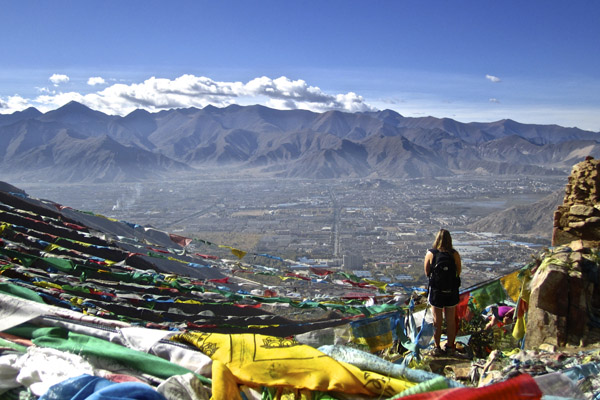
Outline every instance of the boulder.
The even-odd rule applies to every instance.
[[[567,344],[578,346],[584,344],[589,330],[588,304],[593,306],[598,287],[590,270],[590,263],[594,264],[589,255],[590,248],[584,246],[589,243],[578,240],[572,243],[572,248],[564,248],[560,251],[546,256],[532,278],[525,341],[525,348],[537,348],[544,343],[561,347]]]
[[[525,347],[530,348],[537,347],[541,344],[545,343],[564,347],[567,341],[567,316],[569,307],[567,299],[569,294],[564,292],[569,286],[569,277],[564,267],[558,265],[546,263],[541,265],[532,279],[526,332],[525,341]]]

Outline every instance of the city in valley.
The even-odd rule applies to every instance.
[[[462,287],[466,288],[524,266],[550,244],[552,232],[552,215],[547,215],[549,230],[544,236],[470,231],[469,225],[487,215],[514,206],[531,204],[564,188],[567,178],[557,177],[507,177],[400,180],[365,179],[348,180],[212,179],[193,179],[122,184],[118,183],[93,185],[53,185],[41,183],[15,183],[33,197],[50,200],[66,206],[220,245],[229,246],[249,252],[240,262],[291,270],[312,265],[343,270],[384,282],[400,282],[410,285],[424,285],[423,258],[439,229],[443,227],[452,231],[455,247],[463,257]],[[193,241],[194,252],[216,255],[223,258],[236,258],[222,248]],[[267,254],[296,262],[282,262],[259,254]]]

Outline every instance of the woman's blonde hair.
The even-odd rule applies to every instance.
[[[440,229],[433,243],[433,246],[435,249],[449,251],[453,250],[452,239],[449,231],[445,229]]]

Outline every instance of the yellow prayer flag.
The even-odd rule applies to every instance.
[[[55,244],[50,244],[43,250],[46,252],[51,252],[56,249],[61,249],[62,247]]]
[[[247,253],[244,251],[237,249],[233,248],[232,247],[231,252],[240,259],[242,259]]]
[[[512,336],[517,340],[521,340],[524,336],[526,332],[526,327],[524,315],[520,317],[518,317],[515,324],[512,332]]]
[[[237,384],[243,384],[253,387],[265,386],[341,392],[355,394],[392,396],[416,384],[402,379],[390,378],[380,374],[361,370],[350,364],[339,362],[310,346],[299,344],[296,340],[256,334],[225,334],[194,332],[187,332],[173,336],[171,340],[192,344],[215,361],[225,364],[234,377]],[[224,389],[224,382],[216,382],[213,374],[213,387],[216,385],[229,393],[237,392],[237,388]]]
[[[228,368],[226,364],[218,360],[213,360],[212,367],[212,395],[211,400],[242,400],[238,387],[238,382],[236,378]]]
[[[298,280],[302,280],[301,278],[293,276],[284,276],[278,275],[279,278],[283,281],[290,280],[288,279]]]
[[[363,279],[363,281],[376,287],[384,291],[385,291],[387,287],[387,283],[382,282],[374,280],[368,279]]]
[[[503,286],[510,298],[515,302],[518,300],[521,289],[521,282],[518,277],[520,271],[518,270],[512,273],[501,278],[500,279]]]
[[[46,288],[62,289],[62,286],[59,285],[51,282],[41,281],[37,281],[35,282],[31,282],[36,286]]]
[[[233,254],[240,259],[242,259],[247,253],[247,252],[234,248],[230,246],[224,245],[218,245],[218,247],[223,248],[229,248],[232,253]]]
[[[188,264],[189,263],[188,261],[184,261],[171,256],[166,258],[169,260],[179,262],[184,264]]]
[[[267,325],[261,325],[251,324],[253,325],[248,325],[248,328],[251,329],[257,329],[272,328],[281,326],[279,324]]]
[[[372,353],[386,349],[390,347],[393,343],[393,336],[391,330],[381,335],[373,337],[354,337],[352,341],[355,343],[367,346]]]
[[[187,300],[175,299],[175,303],[190,304],[201,305],[205,303],[200,301],[194,300]]]

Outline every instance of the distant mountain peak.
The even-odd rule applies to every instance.
[[[220,109],[215,106],[211,104],[206,105],[203,109],[205,111],[218,111],[216,110]]]
[[[124,118],[132,118],[140,116],[147,116],[152,114],[148,111],[144,109],[136,109],[125,116]]]
[[[390,116],[399,117],[403,118],[403,115],[393,110],[389,109],[387,109],[377,112],[380,113],[378,114],[384,117]]]
[[[76,101],[72,100],[57,109],[58,110],[73,112],[76,111],[95,111],[83,104]]]
[[[75,122],[82,122],[81,119],[85,119],[88,123],[93,120],[98,121],[100,120],[107,121],[115,118],[116,116],[109,115],[102,112],[94,110],[83,104],[75,101],[71,101],[54,110],[46,112],[40,119],[51,121],[49,120],[61,120],[65,121],[69,120]]]
[[[25,116],[29,118],[34,118],[42,114],[37,108],[33,107],[30,107],[24,110],[20,111],[19,111],[13,114],[19,114],[23,116]]]
[[[48,120],[65,118],[70,119],[74,117],[78,117],[82,116],[95,118],[106,119],[110,118],[110,116],[99,111],[94,110],[83,104],[75,101],[70,101],[64,105],[54,110],[49,111],[44,114],[43,118]]]

